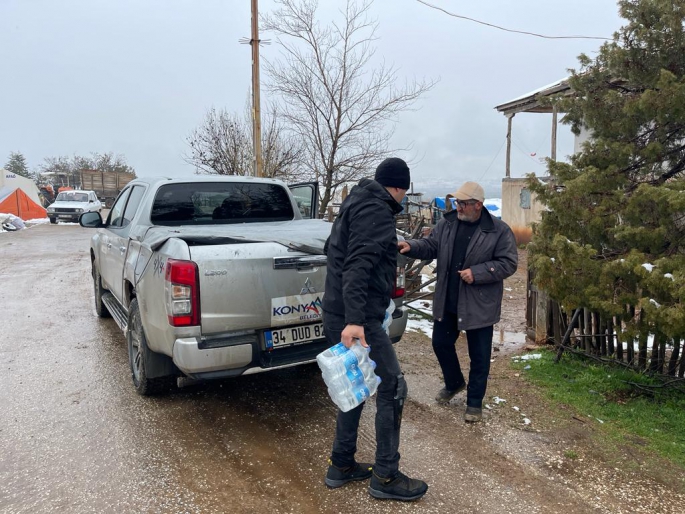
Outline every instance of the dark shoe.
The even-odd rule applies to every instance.
[[[425,494],[428,488],[427,484],[420,480],[410,478],[398,471],[394,477],[388,478],[379,477],[374,473],[371,479],[369,490],[370,495],[379,499],[393,499],[403,501],[410,501],[417,500]]]
[[[439,391],[435,398],[438,403],[447,403],[457,394],[462,391],[466,388],[466,384],[464,383],[455,390],[450,390],[443,388]]]
[[[482,409],[474,407],[467,406],[464,416],[464,420],[467,422],[478,422],[482,420]]]
[[[372,464],[368,463],[355,463],[355,465],[345,468],[340,468],[333,465],[331,460],[329,458],[329,468],[325,480],[325,484],[331,488],[338,488],[351,481],[359,481],[368,479],[372,474]]]

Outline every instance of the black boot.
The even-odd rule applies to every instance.
[[[393,499],[403,501],[410,501],[417,500],[425,494],[428,488],[427,484],[420,480],[410,478],[398,471],[395,476],[387,478],[380,477],[373,473],[369,488],[370,495],[379,499]]]
[[[359,481],[368,479],[372,474],[372,464],[368,463],[356,463],[352,466],[345,468],[340,468],[334,465],[329,458],[329,466],[327,474],[325,478],[325,484],[331,488],[338,488],[351,481]]]

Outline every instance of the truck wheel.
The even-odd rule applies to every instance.
[[[137,393],[144,396],[153,395],[166,392],[175,386],[176,376],[164,376],[152,379],[148,377],[148,371],[151,360],[166,357],[157,354],[149,350],[143,328],[137,299],[133,299],[130,305],[129,313],[129,319],[127,335],[129,359],[133,383]]]
[[[50,217],[52,218],[48,218],[50,219],[50,223],[53,224],[57,224],[57,220],[58,219]]]
[[[93,267],[94,290],[95,304],[95,309],[98,317],[103,318],[107,318],[112,317],[106,306],[103,304],[102,299],[103,294],[107,291],[102,285],[102,282],[100,274],[94,264]]]

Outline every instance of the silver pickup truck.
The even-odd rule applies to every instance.
[[[132,378],[137,392],[145,396],[170,389],[181,376],[197,379],[223,378],[266,371],[315,361],[315,356],[328,346],[323,333],[321,303],[324,292],[326,264],[323,246],[332,225],[317,218],[317,184],[300,184],[288,186],[277,180],[242,177],[194,177],[190,179],[137,179],[129,183],[115,201],[105,222],[97,212],[85,213],[80,217],[80,226],[97,229],[90,242],[96,313],[101,317],[112,317],[126,334]],[[396,307],[390,335],[394,342],[400,339],[406,326],[406,311]],[[399,269],[395,293],[398,306],[403,295],[404,273]]]

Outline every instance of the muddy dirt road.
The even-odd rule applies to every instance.
[[[497,513],[682,512],[682,490],[627,472],[615,471],[612,463],[590,459],[587,429],[582,435],[543,419],[543,409],[506,363],[507,336],[497,343],[502,353],[495,358],[488,397],[497,394],[509,400],[487,412],[484,423],[473,426],[463,424],[464,394],[445,407],[437,406],[432,399],[441,382],[428,337],[418,333],[408,334],[396,348],[409,382],[409,398],[402,428],[401,469],[430,483],[427,495],[417,503],[383,502],[370,498],[362,482],[331,491],[322,484],[336,417],[316,365],[195,386],[156,399],[137,396],[131,384],[124,336],[112,320],[99,320],[94,313],[88,245],[91,232],[75,225],[40,225],[17,233],[0,233],[0,511],[4,513],[86,512],[297,513],[341,512],[394,513],[482,512]],[[373,402],[363,412],[358,459],[374,460]],[[510,279],[511,301],[521,302],[525,294],[521,274]],[[563,461],[563,451],[571,447],[587,459],[572,466]],[[516,401],[534,422],[526,427],[511,407]],[[515,318],[502,325],[508,330],[522,326]],[[582,479],[589,465],[594,466],[594,479]]]

